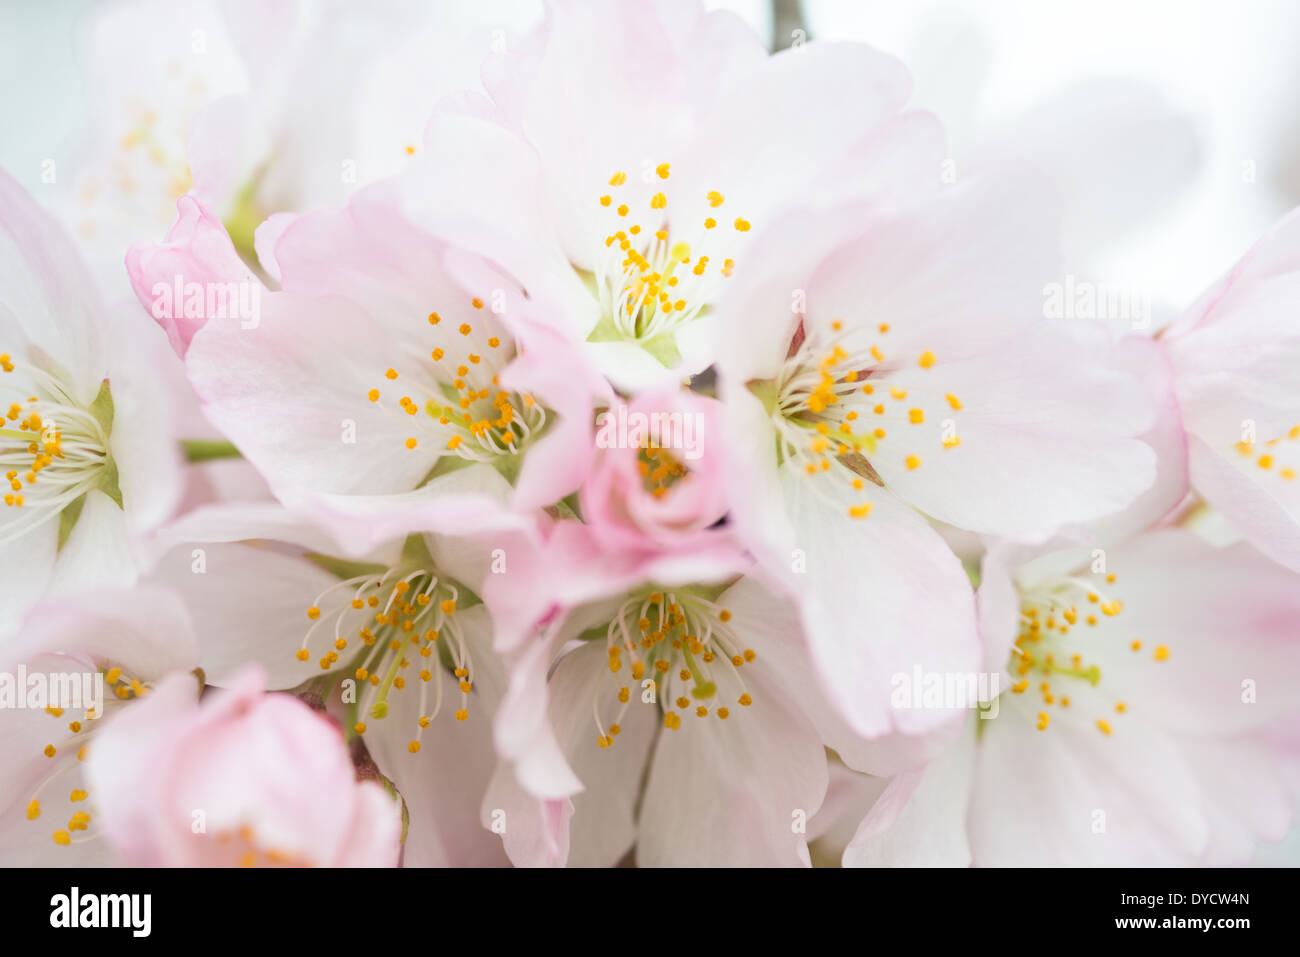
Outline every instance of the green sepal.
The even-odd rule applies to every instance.
[[[72,533],[85,505],[86,495],[82,494],[60,513],[57,546],[57,550],[61,552]]]

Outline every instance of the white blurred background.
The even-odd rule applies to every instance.
[[[1294,92],[1300,87],[1300,4],[1288,0],[812,0],[802,0],[803,18],[809,38],[863,40],[904,59],[917,77],[916,104],[936,111],[950,128],[958,169],[971,144],[995,142],[1040,107],[1085,82],[1126,77],[1143,82],[1142,95],[1156,97],[1195,135],[1195,167],[1185,175],[1161,176],[1160,167],[1143,171],[1139,134],[1125,156],[1122,139],[1098,144],[1087,121],[1058,127],[1062,148],[1073,141],[1082,156],[1102,147],[1115,164],[1108,182],[1090,184],[1096,190],[1161,193],[1125,235],[1087,263],[1111,281],[1143,288],[1168,309],[1180,307],[1223,270],[1274,220],[1300,201],[1300,117]],[[77,29],[96,0],[1,0],[0,21],[0,164],[31,188],[39,181],[40,162],[73,140],[88,118],[85,75],[78,61]],[[771,38],[774,20],[772,0],[731,0],[707,5],[729,7]],[[447,7],[463,1],[481,14],[494,0],[431,0]],[[529,5],[512,2],[500,5],[515,21]]]

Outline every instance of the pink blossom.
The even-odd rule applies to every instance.
[[[490,465],[473,465],[437,479],[419,496],[380,496],[356,516],[311,514],[262,503],[201,508],[163,530],[152,580],[174,589],[194,612],[202,666],[211,683],[232,686],[246,663],[257,663],[270,690],[290,689],[317,678],[324,683],[325,703],[344,725],[346,737],[366,753],[404,800],[409,814],[403,845],[403,863],[412,866],[496,866],[529,859],[528,840],[541,830],[548,806],[523,794],[514,802],[487,799],[490,781],[500,772],[491,729],[507,680],[485,609],[477,597],[500,563],[513,563],[524,542],[537,534],[532,522],[505,508],[510,486]],[[410,531],[441,526],[442,535]]]
[[[1300,211],[1290,213],[1270,231],[1222,279],[1204,293],[1158,340],[1165,347],[1173,370],[1179,404],[1186,427],[1192,485],[1196,491],[1264,554],[1300,572],[1300,335],[1294,317],[1300,297]]]
[[[262,473],[277,496],[290,504],[335,499],[340,509],[364,496],[392,495],[418,489],[432,473],[468,462],[490,462],[515,480],[518,508],[546,506],[577,489],[591,454],[588,432],[594,401],[609,391],[603,380],[572,358],[572,347],[555,331],[535,321],[538,304],[498,269],[418,231],[396,210],[382,186],[360,191],[347,207],[264,224],[265,269],[280,280],[278,291],[258,286],[259,316],[252,318],[225,315],[163,321],[209,417]],[[196,199],[187,196],[180,203],[181,216],[166,244],[138,244],[127,262],[140,301],[153,310],[159,282],[169,288],[177,274],[194,283],[253,282],[224,230]]]
[[[996,713],[972,717],[957,743],[923,770],[901,776],[862,823],[845,853],[845,864],[936,863],[986,865],[1221,866],[1248,862],[1259,842],[1281,840],[1290,826],[1295,795],[1294,736],[1300,714],[1289,690],[1300,677],[1298,583],[1293,573],[1269,561],[1245,543],[1218,549],[1184,530],[1149,532],[1093,558],[1047,553],[1011,566],[994,550],[986,557],[980,599],[989,669],[1001,669],[1006,683]],[[944,834],[937,847],[919,835]]]
[[[614,385],[630,393],[699,372],[714,360],[719,342],[712,310],[729,295],[732,271],[747,260],[752,243],[790,202],[856,195],[874,173],[860,161],[882,130],[894,123],[910,91],[910,78],[899,62],[863,44],[814,43],[768,57],[758,36],[733,14],[681,0],[648,6],[629,0],[593,4],[561,0],[548,5],[546,22],[512,51],[489,62],[484,72],[487,96],[461,98],[438,109],[427,130],[425,147],[399,183],[407,211],[425,228],[491,259],[549,305],[541,318],[579,343]]]
[[[115,859],[110,846],[102,839],[97,792],[86,775],[85,761],[109,726],[143,699],[170,674],[188,672],[198,664],[198,648],[189,614],[174,594],[155,585],[138,585],[129,589],[95,590],[34,603],[19,627],[0,642],[0,673],[13,677],[20,667],[45,679],[46,702],[16,702],[0,710],[0,749],[9,772],[0,786],[0,861],[6,864],[57,866],[109,864]],[[53,701],[48,694],[57,679],[70,694],[69,678],[80,693],[80,701]],[[90,698],[102,693],[102,704],[87,699],[87,682]],[[192,691],[193,678],[183,677]]]
[[[578,491],[583,520],[607,547],[636,549],[704,547],[711,530],[722,522],[727,510],[721,413],[717,401],[682,389],[642,393],[629,403],[618,402],[597,416],[595,438],[598,450],[591,472]]]
[[[24,605],[46,593],[128,585],[137,577],[140,540],[172,513],[180,493],[179,455],[173,443],[172,412],[164,391],[150,373],[148,347],[134,313],[116,314],[104,304],[71,238],[8,175],[0,171],[0,398],[5,416],[0,425],[0,458],[5,484],[0,510],[0,569],[7,584],[0,602],[0,627],[11,627]]]
[[[125,860],[137,866],[395,866],[398,860],[402,823],[399,805],[374,781],[357,782],[352,763],[334,724],[291,696],[263,694],[261,670],[250,667],[223,689],[197,704],[195,679],[187,674],[170,677],[101,734],[89,759],[88,774],[104,836]]]

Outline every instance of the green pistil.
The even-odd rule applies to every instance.
[[[874,434],[867,432],[861,434],[833,431],[824,434],[816,433],[833,445],[846,445],[855,451],[871,453],[875,451],[877,444]],[[812,433],[816,431],[817,421],[810,420],[799,417],[787,418],[790,423]]]
[[[265,218],[258,206],[255,198],[261,177],[261,170],[245,184],[236,197],[234,205],[229,214],[223,223],[240,258],[247,264],[256,269],[260,269],[259,262],[255,247],[255,231]]]
[[[691,673],[694,680],[694,686],[692,690],[692,696],[698,699],[707,699],[717,693],[716,685],[705,677],[683,640],[682,650],[687,666]]]
[[[403,656],[401,647],[394,655],[379,689],[377,697],[370,711],[370,716],[375,719],[382,719],[387,716],[389,708],[387,696],[397,676]]]
[[[1052,668],[1055,673],[1083,679],[1089,682],[1094,687],[1099,683],[1101,676],[1099,667],[1095,665],[1090,666],[1086,669],[1078,668],[1063,668],[1053,665]]]
[[[1033,669],[1045,670],[1049,673],[1082,679],[1087,681],[1094,687],[1099,683],[1101,676],[1099,667],[1095,664],[1085,668],[1064,667],[1053,662],[1039,661],[1032,656],[1028,656],[1021,661],[1027,661]]]

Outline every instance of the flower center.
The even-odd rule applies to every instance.
[[[90,741],[101,717],[96,715],[92,706],[79,717],[66,722],[66,731],[60,729],[56,738],[60,742],[57,746],[51,742],[43,748],[42,754],[51,761],[64,756],[58,763],[58,767],[45,777],[32,795],[26,808],[27,821],[35,821],[51,810],[51,800],[42,805],[42,799],[60,779],[79,767],[86,758]],[[79,832],[90,832],[95,808],[89,803],[89,788],[79,787],[70,789],[67,799],[68,824],[53,831],[52,838],[56,845],[67,846],[86,843],[97,838],[99,834],[89,833],[77,836]],[[111,687],[115,697],[123,702],[146,695],[150,689],[149,685],[125,674],[120,667],[101,668],[106,684]],[[45,712],[60,724],[64,724],[65,709],[61,707],[46,707]],[[106,697],[103,710],[108,713],[113,707]],[[75,760],[67,760],[67,754],[75,754]]]
[[[935,419],[937,408],[949,415],[963,407],[956,395],[926,388],[923,396],[909,395],[909,390],[891,379],[913,363],[922,370],[930,370],[937,360],[929,349],[915,355],[888,360],[880,344],[889,330],[888,324],[878,325],[878,338],[863,335],[863,330],[845,330],[843,321],[833,321],[828,335],[800,338],[771,387],[771,412],[778,432],[783,460],[796,460],[808,476],[825,475],[838,486],[850,488],[859,500],[847,507],[850,517],[866,518],[873,504],[865,494],[867,481],[883,487],[883,483],[870,461],[890,436],[898,436],[904,464],[909,471],[922,467],[922,457],[916,452],[918,435],[907,431]],[[937,446],[943,451],[960,445],[953,420],[942,420]],[[760,384],[750,384],[761,396]]]
[[[76,198],[80,215],[76,228],[84,239],[94,239],[101,229],[98,214],[111,221],[120,210],[128,209],[164,224],[174,217],[176,199],[190,190],[194,184],[185,158],[187,132],[192,119],[209,97],[209,92],[201,77],[191,75],[181,101],[168,105],[167,118],[176,122],[161,122],[157,111],[134,104],[121,104],[129,115],[115,149],[104,166],[79,178]],[[175,89],[181,89],[182,65],[177,62],[168,66],[177,79]]]
[[[750,230],[750,223],[742,217],[733,218],[729,228],[720,225],[715,211],[724,205],[725,197],[717,190],[707,192],[698,219],[685,214],[671,225],[666,193],[657,190],[640,213],[633,210],[631,201],[619,202],[621,189],[627,182],[627,173],[618,170],[608,180],[612,191],[601,196],[598,202],[612,213],[612,228],[596,258],[596,284],[603,320],[593,338],[612,337],[637,340],[647,343],[701,316],[715,299],[722,283],[734,270],[734,260],[724,255],[733,242],[725,233],[742,234]],[[669,163],[661,163],[654,172],[661,181],[670,178]]]
[[[665,729],[675,730],[681,727],[681,715],[695,703],[694,714],[699,718],[709,717],[709,703],[720,697],[722,685],[729,685],[740,706],[750,706],[753,700],[740,673],[744,665],[755,660],[755,653],[741,642],[730,625],[731,613],[708,599],[691,594],[657,591],[629,598],[607,626],[605,636],[610,674],[619,682],[625,667],[624,654],[629,659],[628,670],[643,702],[660,704]],[[607,730],[597,708],[593,709],[600,748],[609,747],[617,736],[634,693],[630,685],[620,683],[617,696],[620,703],[616,717]],[[725,720],[730,712],[726,706],[714,706],[716,717]]]
[[[231,865],[248,868],[263,866],[280,867],[311,867],[314,863],[303,855],[282,850],[275,847],[264,847],[250,825],[244,824],[233,830],[225,829],[216,832],[212,837],[221,849],[221,856]],[[210,866],[224,866],[219,863]]]
[[[1062,577],[1041,585],[1022,590],[1019,632],[1012,649],[1009,670],[1018,680],[1009,690],[1016,695],[1039,694],[1042,709],[1036,714],[1037,730],[1047,730],[1051,722],[1050,707],[1069,709],[1072,705],[1071,691],[1079,692],[1086,688],[1095,706],[1102,675],[1099,665],[1087,658],[1087,643],[1098,640],[1095,635],[1081,638],[1105,619],[1118,617],[1123,610],[1122,602],[1084,577],[1076,575]],[[1112,715],[1124,715],[1129,706],[1122,700],[1107,701],[1094,723],[1099,732],[1107,736],[1113,734]],[[1152,651],[1152,659],[1159,662],[1169,659],[1169,648],[1158,644]],[[1143,652],[1143,642],[1135,637],[1128,645],[1134,654]],[[1116,582],[1114,573],[1103,576],[1108,587]]]
[[[345,653],[356,680],[366,689],[359,703],[353,731],[360,736],[367,731],[367,720],[384,720],[390,712],[390,695],[406,690],[406,674],[413,661],[419,661],[419,717],[407,750],[418,753],[423,732],[443,709],[443,681],[434,681],[434,668],[445,668],[456,677],[461,697],[455,719],[467,721],[474,666],[466,635],[454,617],[462,590],[454,581],[440,577],[431,566],[370,569],[343,579],[319,595],[306,611],[310,622],[295,657],[305,663],[316,657],[321,671],[331,671]],[[429,710],[429,683],[434,684],[434,706]]]
[[[7,407],[0,428],[0,461],[8,488],[4,494],[5,518],[0,520],[0,543],[9,542],[75,504],[87,491],[100,487],[120,501],[114,466],[108,452],[113,407],[106,380],[90,409],[83,408],[50,373],[3,353],[0,357],[0,407]]]
[[[656,499],[663,499],[678,483],[688,481],[691,477],[691,471],[675,457],[670,450],[654,444],[649,439],[640,449],[638,455],[638,469],[643,481],[643,488]]]
[[[401,369],[392,366],[383,374],[390,383],[402,382],[395,409],[385,401],[379,388],[371,388],[366,397],[384,411],[392,410],[410,417],[413,434],[405,440],[406,449],[416,449],[423,439],[437,448],[472,461],[489,462],[499,456],[516,454],[531,436],[544,428],[546,412],[529,394],[521,395],[499,388],[499,374],[516,352],[501,322],[490,311],[475,313],[475,321],[445,322],[436,310],[427,316],[435,345],[427,354],[404,356]],[[473,310],[484,310],[484,301],[476,297],[470,302]]]
[[[1296,425],[1282,435],[1258,444],[1247,441],[1240,441],[1234,446],[1244,463],[1249,464],[1252,460],[1255,467],[1284,481],[1294,481],[1300,468],[1300,425]]]

